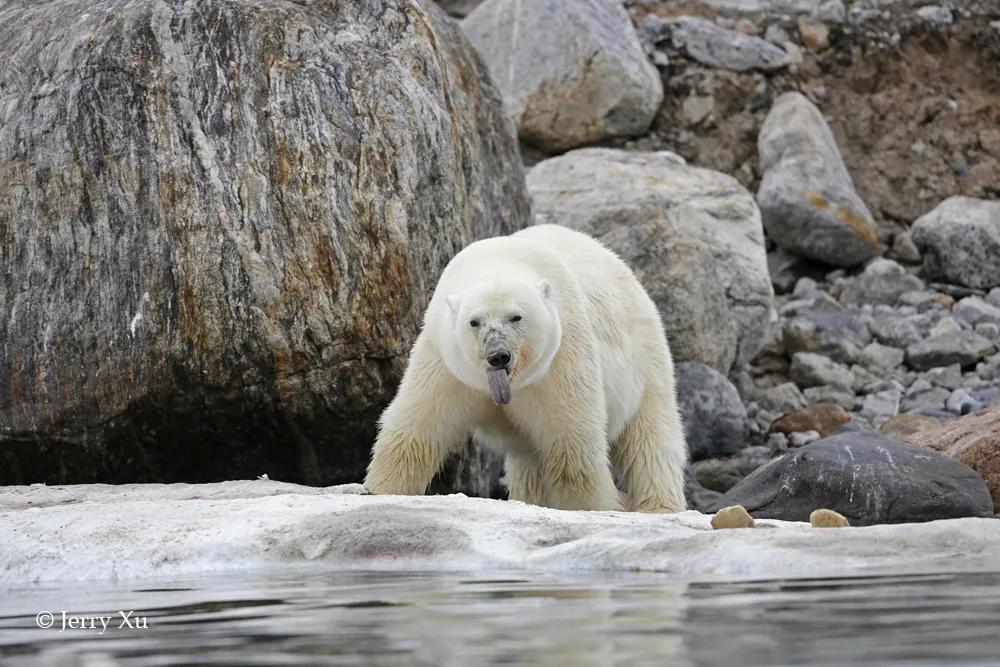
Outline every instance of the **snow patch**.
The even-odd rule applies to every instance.
[[[43,581],[133,578],[306,565],[340,569],[389,570],[446,570],[491,569],[660,571],[687,580],[808,577],[890,573],[959,572],[986,568],[1000,550],[1000,520],[958,519],[931,523],[817,530],[804,523],[759,520],[757,529],[712,530],[708,516],[693,511],[668,516],[615,512],[570,512],[460,495],[417,497],[363,495],[359,484],[317,489],[263,479],[199,485],[104,485],[0,487],[0,584],[19,585]]]

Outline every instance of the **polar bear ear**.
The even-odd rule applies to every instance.
[[[457,315],[459,310],[461,299],[459,295],[455,294],[449,294],[445,296],[446,302],[453,313]]]
[[[541,279],[536,286],[543,298],[547,300],[551,298],[552,289],[550,284],[547,280]]]

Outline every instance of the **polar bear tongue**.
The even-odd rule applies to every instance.
[[[503,368],[492,368],[487,371],[488,384],[490,392],[495,403],[499,405],[505,405],[509,403],[511,399],[511,390],[507,371]]]

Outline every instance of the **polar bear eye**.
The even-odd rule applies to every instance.
[[[522,320],[522,316],[518,315],[515,315],[510,318],[510,322],[514,323],[519,322]]]
[[[478,328],[480,325],[480,321],[476,319],[472,319],[469,323],[472,328]]]

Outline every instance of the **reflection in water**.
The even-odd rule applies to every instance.
[[[666,575],[589,573],[510,575],[503,573],[350,573],[288,571],[126,584],[79,584],[0,591],[0,656],[6,664],[105,667],[112,665],[491,665],[524,664],[588,666],[641,665],[996,665],[1000,648],[1000,575],[921,576],[710,583],[678,583]],[[103,636],[94,630],[59,630],[59,611],[77,615],[115,615],[122,609],[148,618],[148,630],[118,629],[114,619]],[[34,616],[43,609],[57,613],[53,629],[38,629]]]

